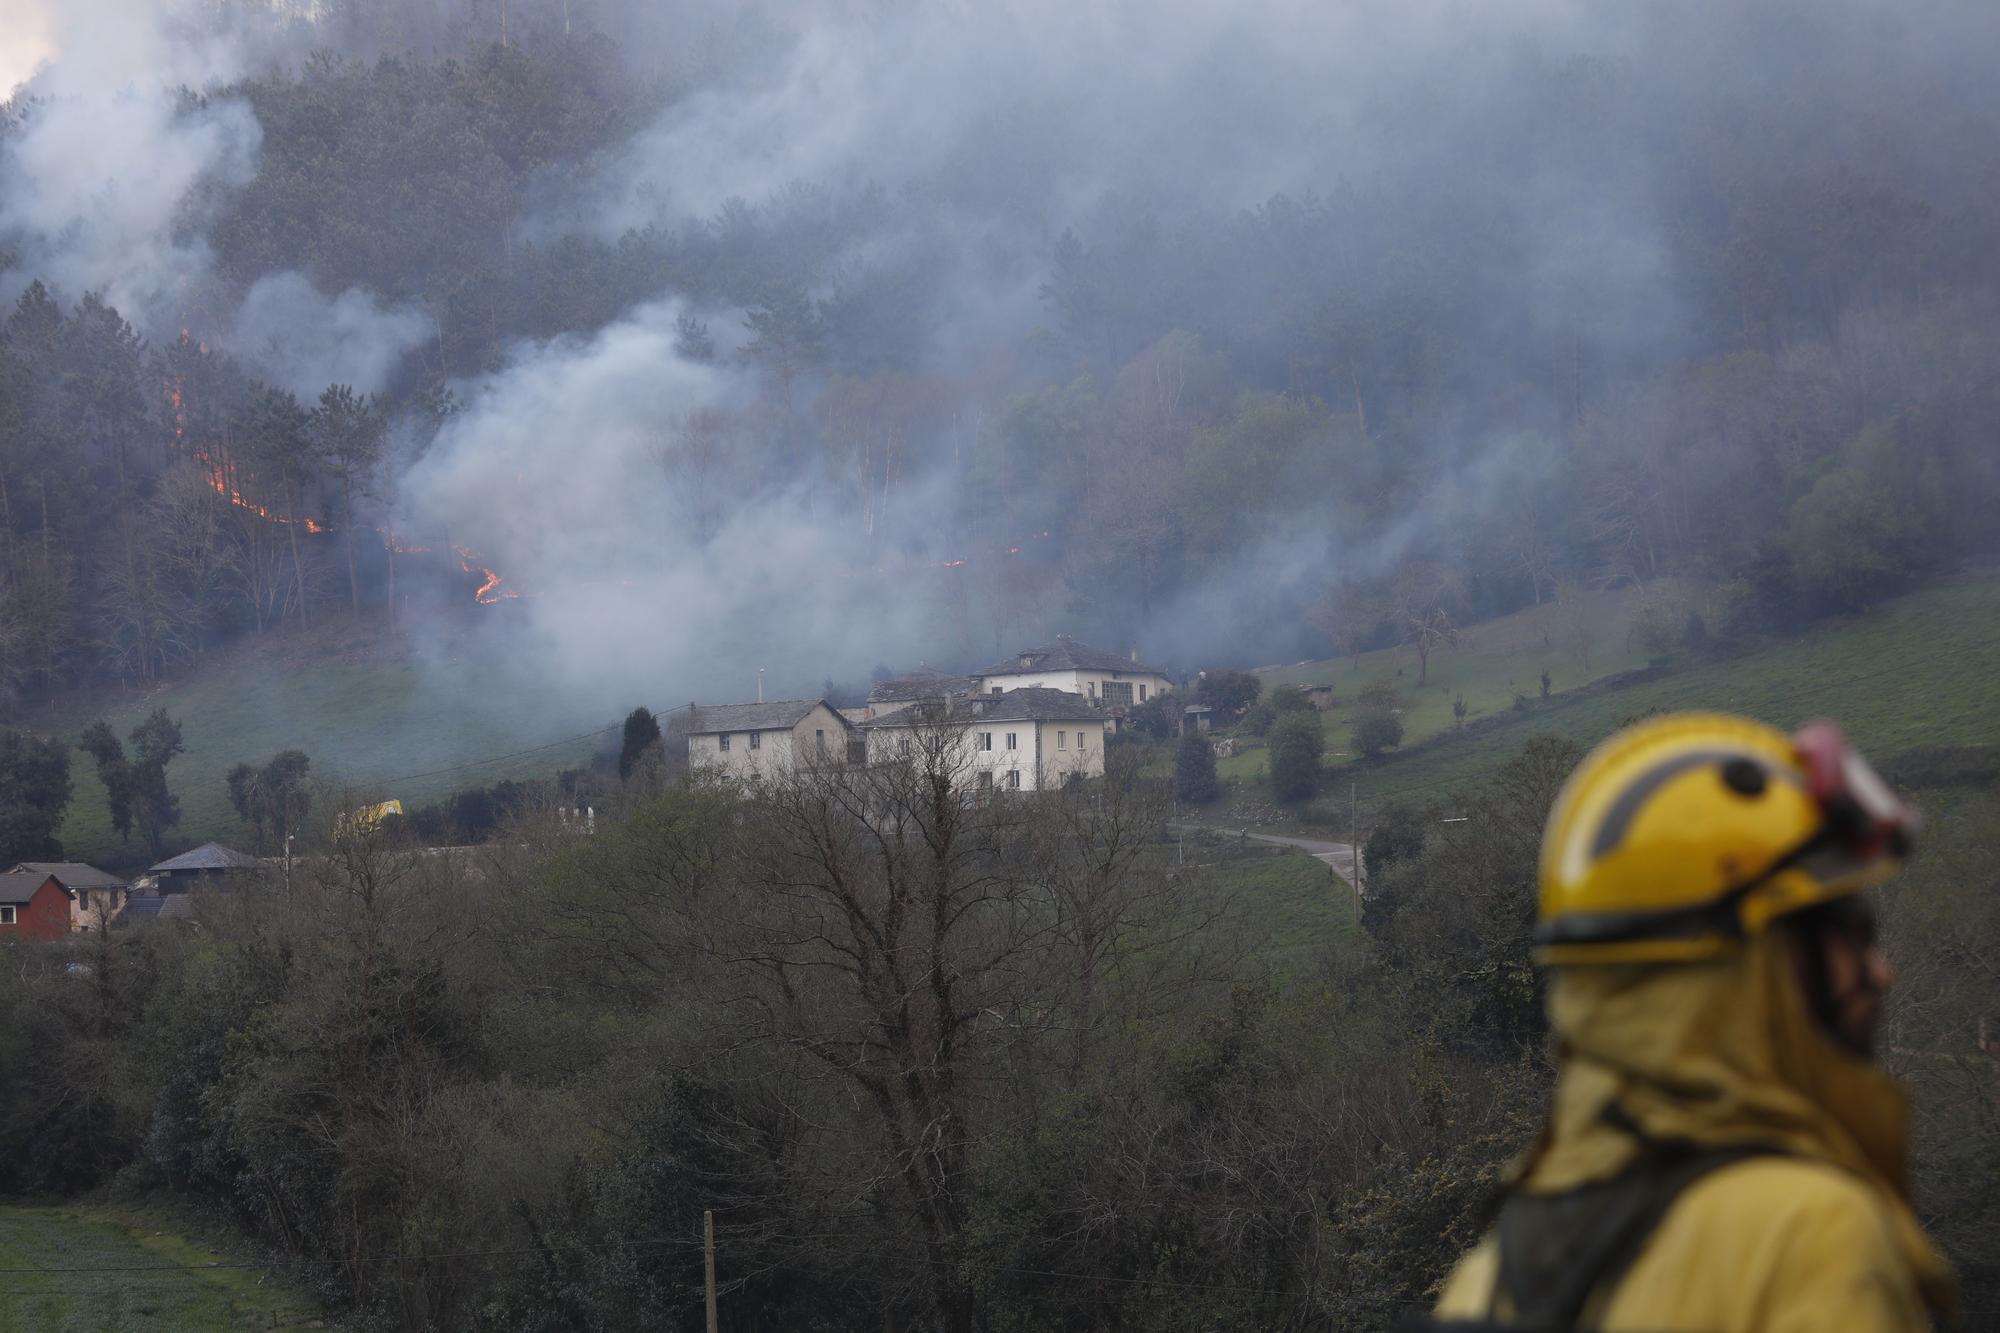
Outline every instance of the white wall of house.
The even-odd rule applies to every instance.
[[[966,781],[978,789],[1033,791],[1061,785],[1073,772],[1088,777],[1103,775],[1107,723],[1095,719],[1087,721],[977,721],[964,725],[960,738],[961,756],[967,768]],[[868,761],[889,762],[917,748],[915,728],[878,725],[868,731]]]
[[[982,694],[1032,687],[1050,688],[1078,694],[1093,702],[1105,696],[1104,685],[1114,682],[1132,686],[1132,704],[1140,703],[1142,688],[1146,699],[1172,691],[1172,684],[1166,677],[1150,672],[1129,673],[1091,669],[1085,670],[1072,669],[1061,671],[1038,671],[996,674],[979,678],[977,693]]]
[[[706,732],[689,735],[689,766],[710,769],[735,779],[776,778],[790,772],[799,761],[820,757],[832,762],[845,762],[851,729],[844,719],[824,704],[817,705],[795,727],[721,733]]]
[[[72,898],[71,909],[72,931],[82,931],[95,929],[116,918],[123,911],[128,893],[121,889],[89,889],[77,891]]]

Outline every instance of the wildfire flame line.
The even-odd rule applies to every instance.
[[[225,456],[219,458],[204,450],[187,447],[184,395],[181,383],[177,379],[164,384],[166,398],[172,410],[175,442],[183,447],[188,457],[203,469],[208,486],[234,506],[249,511],[270,522],[283,525],[302,524],[310,534],[325,534],[330,526],[313,517],[281,514],[246,497],[235,483],[236,465]],[[485,606],[521,597],[519,590],[505,588],[503,577],[480,562],[478,553],[461,546],[451,547],[465,573],[481,575],[482,581],[474,594],[476,602]],[[396,554],[430,554],[431,546],[402,544],[391,528],[375,528],[386,549]]]
[[[465,573],[477,573],[483,576],[483,582],[475,593],[475,600],[483,605],[491,605],[503,600],[517,598],[521,595],[518,591],[503,588],[504,579],[490,568],[480,564],[478,553],[462,546],[454,545],[452,549]]]

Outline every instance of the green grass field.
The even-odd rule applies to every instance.
[[[0,1333],[193,1333],[211,1330],[315,1327],[316,1307],[258,1268],[228,1265],[231,1260],[116,1211],[83,1207],[0,1207]]]
[[[1329,941],[1359,929],[1359,905],[1350,887],[1332,874],[1326,865],[1303,852],[1273,848],[1265,844],[1237,844],[1234,839],[1191,836],[1184,853],[1224,913],[1220,923],[1235,931],[1248,956],[1283,976],[1309,966]]]
[[[225,773],[238,762],[262,763],[283,748],[303,749],[313,760],[313,775],[336,800],[342,788],[416,803],[503,779],[547,776],[587,759],[599,740],[581,740],[453,772],[435,772],[543,745],[616,720],[547,704],[509,708],[498,702],[524,694],[501,664],[467,648],[455,658],[424,660],[410,655],[372,626],[357,632],[349,621],[328,621],[308,635],[279,636],[230,649],[188,676],[145,691],[100,691],[72,694],[28,715],[27,725],[72,742],[93,719],[104,717],[122,737],[147,713],[163,706],[181,724],[186,750],[169,768],[169,784],[182,803],[182,822],[170,835],[169,855],[212,839],[235,844],[248,836],[228,801]],[[72,751],[73,799],[60,835],[67,855],[124,870],[143,868],[150,860],[140,843],[121,844],[110,824],[102,786],[87,755]]]
[[[1348,748],[1347,709],[1361,690],[1375,683],[1392,684],[1402,699],[1406,746],[1452,730],[1454,699],[1465,698],[1469,721],[1507,711],[1517,696],[1538,697],[1541,672],[1548,670],[1554,691],[1568,691],[1647,664],[1628,632],[1632,598],[1629,590],[1580,593],[1572,605],[1545,604],[1464,629],[1458,648],[1432,654],[1425,687],[1416,687],[1419,665],[1413,652],[1405,647],[1379,649],[1354,657],[1300,663],[1258,671],[1267,691],[1286,685],[1327,685],[1334,690],[1338,705],[1323,716],[1329,762],[1341,762]],[[1267,772],[1267,754],[1260,745],[1218,762],[1224,778],[1255,779]]]
[[[1839,721],[1859,745],[1878,757],[1919,746],[2000,743],[2000,576],[1982,574],[1939,584],[1856,615],[1821,622],[1799,637],[1737,656],[1680,665],[1659,676],[1607,689],[1557,692],[1547,704],[1489,709],[1487,720],[1463,731],[1424,725],[1417,711],[1404,750],[1371,762],[1334,754],[1347,735],[1340,712],[1327,713],[1329,785],[1343,797],[1352,778],[1363,801],[1445,798],[1453,787],[1490,772],[1511,758],[1532,735],[1555,734],[1591,744],[1631,718],[1652,711],[1703,708],[1741,712],[1787,728],[1822,715]],[[1465,677],[1507,681],[1499,665],[1465,662]],[[1433,659],[1433,673],[1450,682],[1453,661]]]

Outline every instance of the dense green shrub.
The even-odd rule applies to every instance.
[[[1285,714],[1272,730],[1270,742],[1270,770],[1274,794],[1280,801],[1295,802],[1310,799],[1317,790],[1324,739],[1317,712]]]
[[[1176,762],[1175,794],[1180,800],[1203,804],[1214,801],[1221,793],[1213,748],[1205,734],[1191,730],[1182,739],[1178,748]]]

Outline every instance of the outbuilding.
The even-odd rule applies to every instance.
[[[12,868],[13,872],[53,876],[70,897],[72,906],[71,923],[73,929],[88,930],[115,919],[125,907],[129,886],[122,878],[83,863],[58,863],[24,862]]]
[[[0,874],[0,940],[29,939],[47,941],[59,940],[68,936],[71,929],[71,897],[53,875],[26,872]]]
[[[163,895],[211,886],[234,874],[259,869],[263,863],[256,857],[210,842],[151,867],[147,873],[156,879],[158,891]]]

